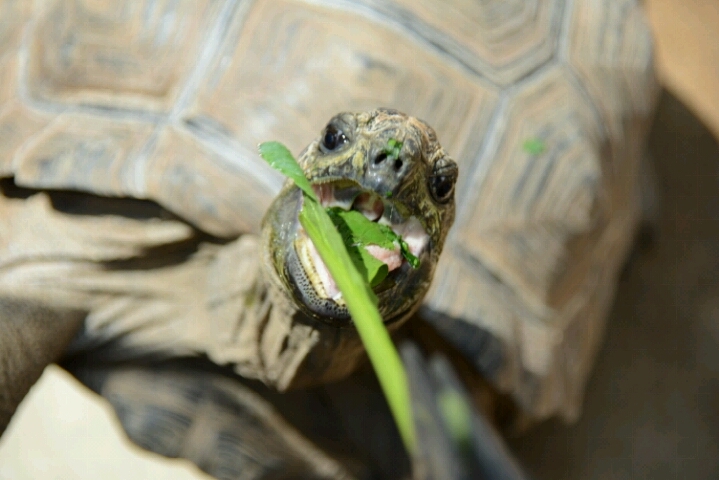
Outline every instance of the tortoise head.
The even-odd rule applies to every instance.
[[[416,309],[428,288],[448,231],[455,217],[454,190],[458,172],[457,165],[442,149],[432,128],[422,121],[393,110],[382,109],[365,113],[341,113],[331,119],[318,138],[301,153],[299,162],[323,206],[358,210],[371,220],[387,225],[406,241],[410,250],[421,262],[414,269],[399,251],[369,247],[369,253],[388,264],[390,274],[373,289],[378,296],[380,313],[387,324],[399,324]],[[272,205],[263,223],[266,266],[273,281],[304,314],[326,324],[338,326],[350,325],[351,321],[341,295],[320,257],[298,221],[304,198],[300,190],[289,180]]]

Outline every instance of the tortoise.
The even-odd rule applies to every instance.
[[[182,445],[177,421],[144,437],[132,433],[148,411],[171,412],[185,424],[204,391],[230,422],[232,402],[241,402],[278,433],[272,441],[286,450],[283,466],[295,462],[332,476],[352,462],[303,435],[310,428],[281,405],[319,402],[307,392],[339,390],[370,393],[361,377],[362,352],[350,328],[318,323],[331,340],[311,329],[288,330],[287,317],[240,329],[238,318],[261,318],[273,296],[249,303],[260,263],[261,221],[284,181],[254,153],[258,142],[277,138],[297,153],[336,112],[371,112],[381,105],[428,120],[458,165],[455,225],[446,235],[432,285],[419,306],[424,284],[405,313],[418,309],[410,322],[396,321],[397,335],[421,335],[412,328],[425,328],[494,391],[509,398],[521,417],[576,419],[618,276],[642,216],[643,143],[656,94],[650,33],[637,1],[544,0],[416,1],[195,0],[119,2],[88,0],[33,2],[3,0],[0,9],[0,27],[0,288],[5,316],[0,323],[9,332],[7,312],[24,312],[27,345],[37,350],[37,358],[15,363],[30,372],[64,356],[66,367],[112,402],[131,437],[152,450],[195,458],[200,441]],[[257,475],[270,473],[280,447],[259,452],[247,447]],[[200,357],[223,368],[199,378],[187,363],[161,363],[179,357]],[[314,344],[332,343],[305,374],[295,369]],[[17,379],[20,394],[3,399],[9,412],[35,377],[28,372]],[[8,361],[22,352],[7,339],[0,348]],[[269,342],[258,342],[258,328],[267,330]],[[200,465],[221,477],[222,469]],[[279,396],[272,392],[299,389]]]

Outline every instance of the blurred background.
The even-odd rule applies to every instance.
[[[528,471],[538,479],[616,478],[621,479],[719,479],[719,144],[719,3],[715,0],[645,0],[645,5],[655,37],[657,73],[663,86],[648,146],[657,172],[660,206],[658,235],[632,258],[620,281],[605,340],[587,390],[583,414],[576,424],[568,426],[556,420],[542,423],[520,437],[510,439],[510,445]],[[82,389],[69,375],[54,367],[47,370],[0,443],[0,478],[204,478],[195,468],[184,462],[165,460],[131,446],[122,436],[107,406]],[[20,458],[37,458],[43,461],[24,463]]]

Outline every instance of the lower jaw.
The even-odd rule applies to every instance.
[[[322,322],[338,326],[343,326],[347,325],[351,322],[351,318],[347,309],[343,301],[341,304],[329,298],[323,297],[318,294],[297,253],[294,242],[287,254],[285,275],[295,298],[297,303],[304,312]]]
[[[344,299],[329,271],[323,262],[319,258],[319,254],[313,244],[304,233],[299,233],[294,242],[294,249],[301,268],[304,272],[306,278],[317,297],[333,301],[340,306],[344,307],[345,303]]]

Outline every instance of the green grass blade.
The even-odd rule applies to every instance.
[[[292,179],[298,187],[302,189],[306,195],[316,200],[318,200],[313,190],[302,169],[288,149],[282,143],[272,141],[261,143],[259,147],[260,156],[268,162],[270,166]]]
[[[303,208],[299,215],[299,220],[328,268],[344,298],[350,313],[376,373],[406,448],[411,455],[416,451],[416,440],[410,400],[409,388],[406,372],[377,308],[377,298],[361,274],[355,266],[342,237],[335,227],[328,213],[318,202],[315,193],[301,168],[287,148],[277,142],[267,142],[260,145],[260,154],[271,166],[293,179],[305,194]],[[401,143],[395,142],[397,152],[401,147]]]
[[[377,298],[354,266],[341,237],[324,208],[315,201],[305,197],[303,209],[300,213],[299,219],[334,279],[344,298],[388,402],[404,444],[410,454],[416,451],[416,443],[407,376],[402,363],[377,308]]]

